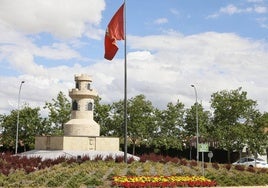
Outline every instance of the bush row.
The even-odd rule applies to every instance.
[[[7,176],[11,173],[17,170],[22,170],[26,172],[26,173],[30,173],[34,171],[44,169],[64,162],[68,164],[74,163],[78,163],[80,164],[84,162],[89,160],[96,161],[102,160],[103,161],[113,161],[117,163],[124,162],[124,156],[118,156],[114,157],[110,155],[106,157],[102,157],[100,154],[91,159],[87,156],[82,156],[75,158],[76,157],[69,158],[63,157],[59,157],[55,159],[48,159],[42,160],[41,157],[29,157],[17,155],[13,155],[10,153],[2,153],[0,156],[0,173]],[[159,155],[152,153],[150,154],[145,154],[140,156],[140,162],[144,162],[149,161],[154,162],[167,163],[169,162],[185,166],[194,167],[198,166],[197,161],[193,160],[179,159],[181,158]],[[250,167],[246,168],[245,166],[239,165],[234,166],[230,164],[224,164],[212,163],[211,166],[218,171],[221,167],[229,171],[232,168],[238,171],[246,171],[254,173],[267,173],[267,169],[259,169]],[[127,163],[131,163],[136,160],[132,157],[128,157]],[[207,168],[208,163],[204,163],[204,168]]]

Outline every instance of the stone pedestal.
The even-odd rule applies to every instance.
[[[35,150],[58,150],[79,151],[119,151],[119,139],[116,137],[99,137],[77,136],[37,136],[35,140]]]

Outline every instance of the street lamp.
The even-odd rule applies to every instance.
[[[190,86],[194,88],[196,101],[195,103],[196,111],[196,136],[197,150],[197,161],[199,161],[199,153],[198,149],[199,139],[199,132],[198,128],[199,130],[198,125],[198,110],[197,95],[197,91],[195,86],[193,85]]]
[[[17,118],[16,133],[16,143],[15,150],[15,154],[17,154],[18,146],[18,133],[19,123],[19,119],[20,105],[20,97],[22,84],[26,81],[21,81],[19,90],[18,99],[18,107],[17,112],[18,110],[17,114]]]

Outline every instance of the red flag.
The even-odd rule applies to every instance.
[[[107,27],[105,37],[105,51],[104,58],[108,60],[112,60],[118,50],[118,48],[116,44],[116,40],[124,40],[124,20],[123,16],[124,10],[124,4],[125,6],[124,2],[122,5],[115,14],[112,18]]]

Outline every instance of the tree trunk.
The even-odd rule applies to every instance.
[[[266,159],[268,162],[268,148],[266,148]]]
[[[136,144],[137,143],[133,142],[132,153],[134,156],[135,154],[135,150]]]
[[[228,157],[227,155],[228,159],[228,163],[230,164],[231,162],[231,152],[229,148],[228,151],[228,155],[227,153]]]

